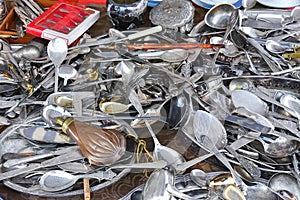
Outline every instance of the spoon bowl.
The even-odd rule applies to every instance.
[[[280,98],[279,100],[281,104],[282,104],[289,108],[294,110],[295,112],[300,113],[300,99],[295,96],[291,94],[283,94]]]
[[[267,186],[261,183],[256,183],[256,184],[249,186],[247,186],[247,200],[258,200],[256,199],[265,200],[270,200],[270,199],[274,200],[279,199],[277,195]]]
[[[286,47],[278,42],[273,40],[267,40],[265,44],[267,50],[271,52],[272,53],[278,54],[283,53],[289,50],[289,49],[290,48]]]
[[[58,76],[64,79],[64,84],[62,85],[66,86],[69,79],[74,79],[77,75],[78,77],[78,73],[76,69],[71,65],[63,65],[59,68],[59,72]]]
[[[292,140],[282,137],[278,137],[277,139],[266,142],[265,140],[268,140],[268,138],[264,140],[263,138],[259,137],[258,138],[258,139],[263,146],[263,151],[269,156],[275,158],[281,158],[291,155],[297,151],[299,151],[298,150],[300,146],[300,142],[296,140]]]
[[[61,65],[65,58],[66,58],[68,49],[66,41],[60,38],[54,38],[48,43],[47,50],[48,55],[50,59],[53,63],[55,67],[55,79],[54,92],[57,92],[58,90],[58,82],[59,66]]]
[[[235,9],[235,8],[232,4],[226,3],[221,3],[223,4],[218,4],[211,8],[206,14],[204,20],[206,25],[212,28],[219,29],[226,29],[228,22],[232,13]]]
[[[204,188],[202,187],[207,187],[209,184],[209,179],[206,173],[203,171],[199,169],[194,169],[190,172],[190,176],[193,182],[195,182],[199,187]]]
[[[268,186],[273,190],[277,192],[285,191],[292,195],[294,197],[296,197],[292,199],[300,199],[300,187],[296,178],[293,176],[289,174],[285,173],[276,173],[269,179]]]

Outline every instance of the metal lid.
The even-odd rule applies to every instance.
[[[150,13],[149,17],[151,21],[154,25],[160,25],[165,28],[175,29],[184,26],[188,23],[193,20],[194,14],[194,10],[195,10],[191,2],[190,2],[186,0],[164,0],[150,11]]]

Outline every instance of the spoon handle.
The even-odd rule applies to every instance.
[[[76,176],[76,180],[81,179],[87,179],[85,178],[92,179],[96,179],[100,181],[103,180],[110,180],[116,176],[116,173],[110,170],[105,170],[107,171],[100,171],[96,173],[89,174],[85,174]]]
[[[175,166],[176,171],[183,171],[196,164],[203,161],[211,156],[213,156],[213,153],[209,153],[204,155],[193,159],[183,163],[179,164]],[[230,148],[234,150],[236,150],[249,143],[253,141],[254,139],[249,138],[245,137],[240,137],[239,139],[230,144]],[[197,141],[196,142],[199,144]]]
[[[196,198],[191,196],[190,196],[184,193],[179,191],[176,187],[168,183],[166,187],[166,189],[170,194],[171,192],[172,196],[179,197],[177,198],[188,200],[193,200]]]
[[[270,97],[262,92],[259,88],[255,88],[251,89],[251,91],[252,92],[260,98],[263,99],[263,100],[273,104],[282,108],[293,116],[297,118],[299,121],[300,117],[300,114],[289,108],[285,106],[271,97]]]
[[[210,157],[213,156],[213,153],[208,153],[210,154],[206,154],[202,156],[196,158],[183,163],[181,163],[175,166],[176,171],[179,172],[185,171],[186,169],[196,164],[201,162]]]
[[[232,148],[230,146],[226,146],[228,147],[224,147],[240,162],[240,163],[251,175],[251,176],[255,177],[259,177],[261,176],[261,172],[257,165],[255,164],[251,161],[246,159],[239,154]]]
[[[42,162],[37,164],[38,163],[35,163],[28,165],[25,169],[23,168],[18,169],[9,171],[8,172],[0,173],[0,181],[3,180],[18,176],[19,175],[31,172],[38,169],[45,167],[49,167],[54,166],[60,164],[71,162],[77,160],[82,159],[84,158],[82,154],[78,151],[74,151],[74,152],[61,155],[58,156],[48,160]]]
[[[220,161],[229,169],[238,187],[239,186],[243,186],[244,184],[242,180],[236,173],[230,164],[227,158],[221,154],[219,150],[217,149],[208,136],[204,135],[201,135],[199,139],[200,139],[199,142],[203,144],[205,146],[210,149],[210,150],[217,158]]]
[[[8,168],[12,167],[13,166],[30,162],[41,159],[56,155],[61,155],[68,152],[78,149],[78,146],[74,147],[76,148],[72,147],[68,148],[64,148],[59,150],[44,154],[37,155],[25,157],[23,158],[13,159],[7,160],[7,161],[3,163],[3,167]]]
[[[110,166],[109,169],[115,169],[126,168],[130,168],[141,169],[146,168],[151,169],[149,168],[159,169],[163,168],[167,166],[167,162],[163,160],[160,160],[158,161],[146,163],[141,163],[125,164],[121,165],[120,163],[120,165]]]

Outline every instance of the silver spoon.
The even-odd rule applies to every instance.
[[[212,142],[208,136],[204,135],[202,135],[199,139],[198,141],[204,146],[208,148],[216,157],[216,158],[230,170],[230,172],[232,175],[237,186],[242,188],[243,189],[245,188],[245,184],[242,179],[238,176],[236,172],[232,167],[229,162],[227,158],[222,154],[221,153]]]
[[[48,43],[47,50],[48,55],[50,59],[53,63],[55,67],[55,79],[54,92],[58,92],[58,82],[59,68],[62,63],[64,60],[66,58],[68,49],[66,41],[60,38],[54,38]]]
[[[259,73],[256,68],[255,68],[253,63],[251,59],[247,50],[245,49],[247,45],[247,40],[244,38],[245,37],[238,32],[236,31],[231,31],[230,36],[233,43],[236,47],[242,49],[244,52],[246,56],[250,66],[250,69],[253,73],[258,74],[259,74]]]
[[[240,27],[240,30],[244,33],[252,38],[263,38],[267,37],[270,33],[274,32],[276,30],[262,31],[261,31],[257,29],[250,27],[244,27],[246,26],[242,27],[244,26]]]
[[[263,200],[278,199],[278,195],[271,190],[271,188],[270,188],[264,184],[257,182],[256,184],[249,186],[247,186],[247,194],[246,196],[247,200],[256,200],[258,199]]]
[[[203,171],[199,169],[194,169],[190,172],[190,176],[193,182],[195,182],[198,186],[202,188],[204,187],[208,187],[209,183],[209,179],[206,173]]]
[[[158,170],[157,170],[152,173],[146,183],[143,189],[142,194],[142,199],[149,200],[165,199],[167,200],[171,199],[171,194],[166,190],[167,184],[174,184],[174,175],[171,171],[170,169],[166,168]]]
[[[170,49],[172,50],[158,51],[142,53],[139,53],[138,56],[139,58],[146,59],[160,59],[164,61],[172,63],[176,62],[180,62],[187,59],[189,55],[188,51],[183,49]]]
[[[107,180],[111,180],[114,176],[115,178],[116,174],[110,170],[108,171],[101,171],[93,174],[73,175],[67,172],[60,170],[51,170],[42,175],[39,182],[40,185],[42,190],[46,191],[53,192],[64,190],[74,185],[77,181],[77,180],[85,178],[98,179],[99,181],[104,179]]]
[[[248,91],[244,90],[233,90],[231,96],[232,102],[236,109],[235,110],[237,113],[253,120],[259,124],[263,125],[270,128],[271,130],[275,129],[274,125],[265,117],[267,110],[267,105],[259,98],[254,94]]]
[[[295,112],[300,113],[300,99],[295,96],[291,94],[283,94],[280,98],[279,100],[281,104],[282,104],[289,108],[294,110]]]
[[[255,118],[250,117],[259,123],[267,126],[274,130],[274,127],[268,126],[268,123],[273,126],[271,122],[264,117],[262,117],[266,115],[268,109],[267,104],[254,94],[248,91],[242,90],[233,90],[232,93],[232,101],[235,107],[245,108],[253,114],[248,115]],[[293,154],[299,147],[300,143],[296,139],[290,138],[286,138],[280,135],[275,140],[265,137],[257,137],[256,139],[261,142],[265,153],[272,157],[282,157]],[[275,134],[276,136],[276,132],[272,132]],[[243,112],[247,115],[247,113]]]
[[[218,4],[213,7],[205,14],[205,19],[204,17],[205,24],[209,26],[210,27],[217,29],[226,29],[227,27],[228,22],[232,13],[235,9],[235,8],[232,4],[226,3],[220,3],[222,4]]]
[[[155,168],[162,168],[166,166],[166,162],[164,161],[156,161],[158,162],[141,163],[137,163],[121,164],[109,166],[109,168],[105,171],[100,171],[96,173],[91,174],[73,175],[69,173],[62,170],[52,170],[47,172],[43,175],[41,177],[39,183],[42,189],[45,191],[53,192],[58,191],[64,190],[72,186],[80,179],[86,178],[102,180],[104,179],[106,180],[110,180],[116,176],[116,172],[115,174],[111,169],[136,168],[141,169],[150,168],[148,169]]]
[[[263,146],[264,151],[268,156],[276,158],[282,158],[293,154],[298,150],[300,146],[300,142],[296,140],[291,140],[284,137],[279,137],[274,140],[271,139],[267,137],[259,136],[257,139]]]
[[[221,149],[225,147],[227,143],[227,135],[226,131],[224,127],[218,119],[211,114],[207,112],[200,110],[196,111],[196,112],[194,116],[193,123],[193,127],[196,139],[199,141],[201,140],[201,136],[206,135],[214,145],[217,149]]]
[[[268,186],[273,190],[282,194],[283,190],[284,192],[288,192],[293,198],[290,199],[300,199],[300,186],[296,178],[290,174],[284,173],[276,173],[269,179]]]
[[[283,53],[287,51],[290,51],[293,50],[288,47],[291,45],[285,46],[282,44],[276,41],[272,40],[267,40],[265,44],[266,49],[272,53],[279,54],[279,53]]]

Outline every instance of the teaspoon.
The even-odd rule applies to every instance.
[[[46,191],[53,192],[64,190],[74,185],[77,181],[77,180],[85,178],[98,179],[99,181],[103,179],[110,180],[114,177],[116,176],[116,174],[110,170],[108,171],[101,171],[93,174],[73,175],[67,172],[60,170],[52,170],[45,173],[45,174],[41,176],[39,183],[42,189],[42,190]]]
[[[66,58],[68,49],[66,41],[60,38],[54,38],[48,43],[47,50],[48,55],[50,59],[53,63],[55,67],[55,79],[54,92],[58,92],[58,82],[59,68],[62,63],[64,60]]]
[[[279,54],[279,53],[283,53],[287,51],[291,51],[293,49],[290,49],[289,45],[286,46],[276,41],[272,40],[267,40],[265,44],[266,49],[272,53]]]
[[[96,173],[90,174],[88,174],[74,175],[62,170],[52,170],[47,172],[43,175],[41,177],[39,183],[42,189],[45,191],[53,192],[58,191],[64,190],[72,186],[80,179],[86,178],[102,180],[104,179],[106,180],[110,180],[116,176],[116,172],[115,174],[111,169],[136,168],[141,169],[150,168],[148,169],[155,168],[162,168],[166,166],[166,162],[164,161],[155,161],[157,162],[141,163],[137,163],[121,164],[109,166],[107,170],[105,171],[100,171]]]
[[[247,27],[243,26],[245,27],[240,27],[240,30],[244,33],[252,38],[263,38],[267,37],[270,33],[274,32],[276,30],[262,31],[261,31],[257,29],[251,27]]]

